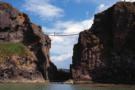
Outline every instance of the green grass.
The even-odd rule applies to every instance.
[[[25,46],[21,43],[0,43],[0,60],[2,60],[13,55],[24,56],[28,55],[28,51]]]

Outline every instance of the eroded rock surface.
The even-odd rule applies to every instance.
[[[14,8],[10,5],[6,3],[2,2],[0,2],[0,43],[22,43],[29,52],[31,54],[29,54],[25,56],[21,56],[13,55],[5,57],[3,61],[1,62],[0,63],[0,80],[18,80],[20,81],[25,79],[28,80],[49,80],[47,79],[52,80],[55,78],[55,73],[57,70],[56,66],[51,62],[49,54],[49,51],[51,47],[51,41],[49,37],[43,33],[41,27],[31,22],[28,16],[24,13],[19,12],[18,10]]]
[[[79,80],[77,81],[86,80],[90,80],[98,82],[122,83],[135,83],[135,32],[135,3],[123,2],[119,2],[114,5],[108,9],[102,12],[95,15],[94,23],[91,28],[80,33],[78,42],[74,47],[73,61],[72,68],[72,75],[74,80]]]

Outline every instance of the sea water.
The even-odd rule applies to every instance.
[[[0,90],[135,90],[135,86],[129,86],[131,85],[127,86],[123,86],[125,85],[119,86],[115,85],[111,86],[99,86],[85,85],[77,85],[63,84],[0,84]]]

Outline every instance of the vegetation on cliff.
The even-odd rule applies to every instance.
[[[22,43],[0,43],[0,55],[7,56],[16,55],[23,56],[27,55],[28,50],[26,48]]]

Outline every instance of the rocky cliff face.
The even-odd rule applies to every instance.
[[[78,42],[74,47],[73,60],[72,71],[72,75],[74,80],[90,80],[99,82],[128,83],[135,83],[135,71],[134,73],[135,67],[135,3],[131,3],[127,2],[126,3],[122,2],[119,2],[114,5],[108,9],[102,12],[95,15],[94,23],[91,28],[80,33]]]
[[[32,23],[27,15],[24,13],[19,12],[18,10],[14,8],[10,5],[6,3],[0,2],[0,47],[2,44],[6,44],[4,46],[10,43],[13,45],[20,43],[22,44],[27,51],[27,54],[25,55],[11,54],[7,56],[5,54],[4,58],[1,58],[0,63],[0,80],[20,80],[18,81],[25,80],[48,80],[46,79],[53,80],[54,78],[54,76],[57,70],[56,66],[50,61],[49,52],[50,47],[51,49],[51,41],[49,37],[43,33],[41,27],[37,25]],[[11,48],[8,53],[14,49],[12,48]],[[2,51],[2,48],[0,48],[0,51]],[[16,51],[16,46],[15,49]]]

